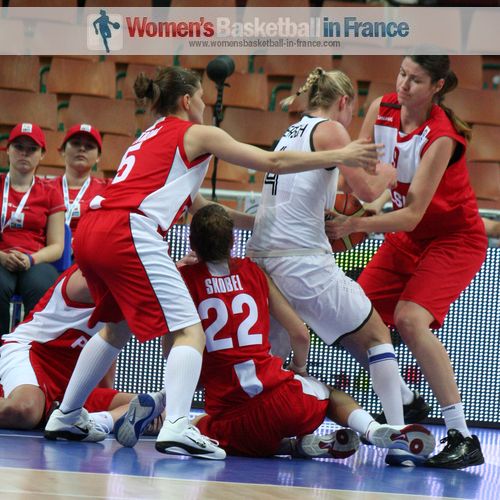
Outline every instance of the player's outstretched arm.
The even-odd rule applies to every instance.
[[[210,153],[224,160],[234,164],[261,171],[283,174],[326,168],[339,163],[352,167],[361,167],[373,173],[383,146],[374,144],[366,140],[355,141],[340,149],[317,152],[283,151],[266,151],[256,147],[236,141],[224,131],[213,126],[194,125],[185,133],[184,144],[188,158],[194,159],[204,154]]]

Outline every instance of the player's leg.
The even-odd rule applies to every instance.
[[[198,429],[189,423],[189,415],[192,399],[197,386],[201,370],[203,352],[205,345],[205,335],[200,322],[172,333],[173,338],[172,347],[168,355],[165,368],[166,419],[156,441],[156,449],[162,453],[173,454],[185,454],[208,459],[225,459],[226,453],[210,440],[201,435]]]
[[[448,432],[448,442],[443,451],[429,460],[427,464],[431,466],[450,468],[460,468],[483,463],[484,459],[478,439],[470,434],[465,421],[464,411],[452,366],[448,354],[437,336],[430,331],[430,327],[437,328],[442,324],[451,304],[469,284],[480,268],[485,257],[487,242],[485,235],[464,233],[442,237],[428,246],[412,276],[408,282],[395,309],[394,321],[403,339],[418,362],[440,405]]]
[[[107,372],[121,350],[130,338],[130,331],[125,321],[118,324],[110,324],[110,328],[102,331],[90,339],[84,347],[80,355],[60,406],[50,417],[45,429],[45,436],[49,439],[70,439],[88,441],[98,441],[104,439],[106,434],[94,427],[88,417],[88,412],[81,409],[92,391]]]
[[[417,360],[426,380],[429,384],[439,403],[448,433],[447,439],[448,443],[441,453],[429,459],[426,464],[434,467],[455,468],[484,464],[484,459],[479,442],[476,436],[472,436],[466,424],[463,406],[449,356],[446,350],[435,334],[430,329],[430,325],[434,320],[433,316],[425,309],[419,305],[408,301],[402,301],[397,304],[395,315],[396,325],[404,342]]]
[[[45,409],[45,396],[42,390],[38,386],[25,384],[17,387],[5,398],[0,396],[0,427],[11,429],[25,429],[27,430],[36,428],[43,418]]]
[[[19,342],[6,342],[0,348],[0,395],[4,396],[0,400],[0,427],[30,429],[36,427],[43,418],[45,409],[47,385],[44,378],[43,370],[35,371],[30,360],[30,344]]]
[[[330,393],[326,416],[338,424],[349,428],[347,429],[340,429],[324,436],[313,434],[306,435],[298,440],[296,448],[300,455],[310,457],[326,457],[327,454],[336,458],[345,458],[353,454],[359,445],[359,439],[356,433],[360,434],[370,443],[380,448],[401,449],[412,454],[426,456],[434,450],[435,442],[434,436],[424,427],[418,424],[408,425],[398,425],[378,424],[369,413],[362,409],[352,397],[342,391],[329,387]]]
[[[422,422],[429,414],[431,408],[417,390],[411,390],[399,373],[399,381],[403,406],[404,422],[408,424]],[[351,342],[348,348],[349,352],[368,373],[369,371],[369,364],[366,350],[356,342]],[[374,418],[378,423],[388,423],[383,411]]]
[[[357,331],[342,338],[341,344],[348,349],[354,344],[367,353],[370,375],[375,393],[378,395],[387,418],[388,423],[399,425],[404,424],[403,407],[400,386],[400,377],[398,364],[388,331],[377,312],[373,309],[371,314],[366,321]]]

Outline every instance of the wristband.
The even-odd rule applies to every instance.
[[[297,373],[301,373],[306,372],[306,370],[307,364],[306,364],[302,366],[298,366],[295,364],[293,359],[292,359],[289,364],[288,369]]]
[[[31,254],[26,254],[29,260],[30,266],[31,268],[34,264],[34,259]]]

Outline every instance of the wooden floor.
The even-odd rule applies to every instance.
[[[395,468],[384,465],[384,451],[363,445],[357,454],[344,461],[324,460],[292,460],[287,458],[257,459],[229,457],[224,461],[207,461],[162,455],[154,450],[154,439],[142,438],[134,449],[121,448],[111,437],[98,444],[89,443],[53,442],[45,440],[39,432],[0,431],[0,499],[64,498],[123,499],[258,499],[326,499],[351,500],[449,498],[498,500],[500,490],[500,430],[475,429],[482,443],[487,463],[481,466],[459,471],[418,468]],[[437,437],[443,437],[443,427],[433,427]],[[321,431],[332,430],[326,424]]]

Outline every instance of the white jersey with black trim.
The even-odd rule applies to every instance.
[[[333,208],[338,182],[338,170],[332,164],[332,168],[315,170],[299,173],[280,175],[268,173],[265,177],[260,204],[256,215],[253,234],[248,243],[249,253],[256,252],[262,255],[269,251],[287,251],[292,255],[294,250],[317,249],[317,254],[333,251],[324,230],[324,210]],[[304,116],[300,121],[290,126],[285,132],[274,150],[313,151],[312,134],[316,126],[327,119],[318,117]]]

